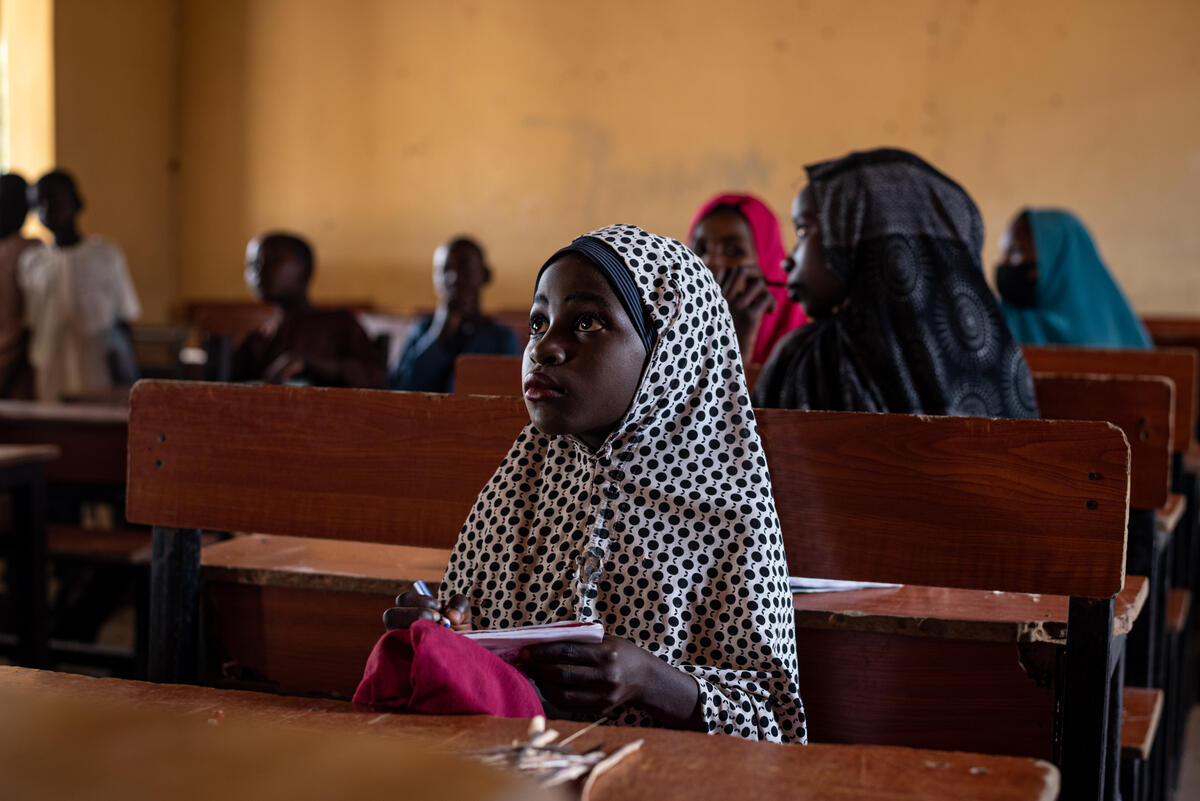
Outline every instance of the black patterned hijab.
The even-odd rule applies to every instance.
[[[808,167],[809,185],[817,206],[826,264],[846,285],[848,299],[835,314],[799,329],[779,344],[763,371],[755,392],[756,405],[767,407],[1020,418],[1038,416],[1031,375],[1018,344],[1011,335],[980,269],[984,226],[974,202],[959,185],[910,152],[887,149],[858,153]]]

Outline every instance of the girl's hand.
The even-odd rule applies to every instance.
[[[751,269],[744,266],[738,266],[723,271],[717,279],[718,284],[730,310],[743,358],[746,362],[753,351],[754,341],[763,316],[766,312],[775,310],[776,303],[760,271],[756,268]]]
[[[662,662],[628,640],[607,634],[600,643],[561,642],[532,646],[523,651],[519,666],[535,683],[548,702],[567,712],[599,713],[621,703],[640,701],[645,690],[647,673],[652,667],[647,661]]]
[[[389,630],[409,627],[419,619],[424,619],[437,622],[442,618],[449,620],[453,631],[468,631],[472,629],[469,600],[463,594],[455,594],[445,606],[440,606],[436,599],[419,594],[412,589],[396,597],[395,606],[386,610],[383,616],[385,627]]]

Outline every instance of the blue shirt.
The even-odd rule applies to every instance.
[[[522,348],[514,331],[486,317],[477,329],[466,341],[462,350],[456,352],[446,348],[430,330],[433,320],[432,316],[423,318],[416,323],[405,345],[396,369],[389,377],[388,388],[394,390],[434,392],[452,392],[454,388],[454,367],[456,358],[463,353],[503,355],[519,354]]]

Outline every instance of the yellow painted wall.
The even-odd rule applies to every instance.
[[[5,0],[0,6],[0,22],[8,50],[8,88],[7,131],[9,164],[4,166],[29,178],[35,177],[54,164],[54,140],[53,0]]]
[[[396,312],[432,304],[428,260],[437,242],[458,231],[476,233],[489,247],[498,278],[489,300],[495,306],[522,306],[540,260],[576,234],[609,222],[630,221],[680,237],[695,206],[714,190],[743,187],[763,194],[785,218],[808,162],[887,143],[915,149],[964,184],[980,203],[990,231],[985,263],[994,262],[996,236],[1015,208],[1025,203],[1066,205],[1080,212],[1134,303],[1145,312],[1200,312],[1200,46],[1200,4],[1192,0],[903,0],[805,0],[733,3],[710,0],[609,0],[603,3],[563,3],[558,0],[183,0],[179,296],[245,297],[240,265],[245,239],[267,227],[289,227],[308,233],[318,248],[318,296],[371,298]]]
[[[75,174],[86,203],[80,229],[109,238],[123,248],[143,306],[143,321],[165,322],[178,295],[177,164],[179,5],[175,0],[55,0],[55,95],[57,164]]]

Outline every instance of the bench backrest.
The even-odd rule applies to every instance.
[[[50,403],[24,401],[0,401],[0,443],[56,444],[62,452],[61,458],[47,465],[48,481],[120,487],[126,481],[126,452],[128,409],[122,406],[109,405]]]
[[[1113,375],[1164,376],[1173,380],[1176,390],[1176,407],[1172,441],[1172,453],[1185,453],[1194,439],[1197,415],[1197,351],[1183,348],[1158,348],[1153,350],[1026,346],[1022,349],[1033,372]]]
[[[1034,373],[1035,391],[1043,419],[1064,420],[1105,420],[1118,426],[1125,434],[1131,450],[1130,507],[1137,509],[1158,509],[1167,502],[1171,481],[1171,451],[1175,406],[1175,389],[1172,380],[1159,376],[1117,376]]]
[[[812,576],[1108,598],[1122,586],[1130,450],[1120,429],[1103,422],[1018,421],[774,410],[758,412],[792,573]],[[474,500],[528,419],[520,398],[143,381],[134,388],[129,433],[128,517],[132,522],[172,527],[257,532],[451,548]]]
[[[249,300],[244,301],[224,300],[198,300],[189,302],[186,306],[185,313],[188,324],[203,335],[212,334],[229,337],[235,345],[244,337],[270,319],[274,309],[272,305]],[[353,312],[369,312],[373,310],[372,301],[359,299],[339,303],[323,302],[313,304],[317,308],[348,309]]]

